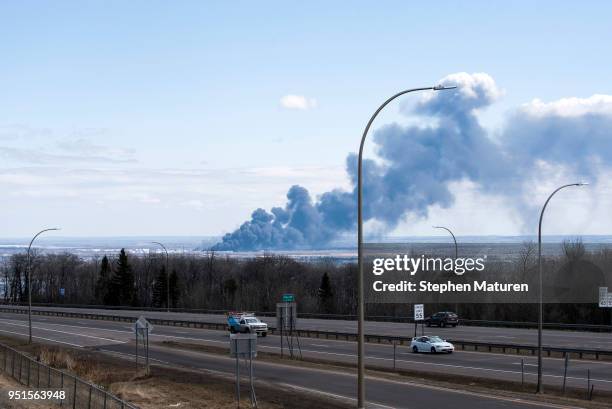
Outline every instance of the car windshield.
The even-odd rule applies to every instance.
[[[246,319],[246,323],[257,323],[258,321],[257,319],[253,318],[248,318],[250,319]]]
[[[429,336],[429,341],[432,342],[443,342],[443,341],[440,337],[436,336],[431,336],[430,338]]]

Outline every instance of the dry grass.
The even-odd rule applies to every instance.
[[[121,398],[133,403],[143,409],[166,409],[170,408],[189,409],[215,409],[236,407],[234,399],[234,385],[231,379],[193,370],[152,366],[151,374],[147,376],[134,370],[133,361],[92,351],[35,344],[31,345],[22,344],[10,338],[0,337],[0,342],[11,345],[15,348],[28,353],[42,361],[55,367],[75,374],[80,377],[102,386]],[[331,401],[325,398],[283,389],[267,384],[257,385],[257,395],[259,407],[265,409],[300,409],[315,408],[338,409],[351,407],[343,403]],[[242,408],[250,408],[248,391],[244,383],[242,391]],[[6,408],[0,404],[1,409]],[[14,409],[26,409],[20,407]]]

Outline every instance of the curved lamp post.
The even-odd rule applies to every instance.
[[[452,237],[454,242],[455,252],[455,262],[457,261],[458,257],[458,247],[455,235],[454,234],[449,228],[442,226],[432,226],[433,228],[446,230]],[[455,303],[455,313],[459,314],[459,303]]]
[[[544,213],[549,202],[557,192],[565,188],[575,186],[584,186],[589,184],[587,183],[575,183],[571,184],[567,184],[559,187],[550,194],[543,206],[540,214],[538,232],[538,259],[539,281],[539,306],[538,329],[538,366],[537,389],[537,393],[543,393],[542,374],[542,340],[543,318],[543,289],[542,266],[542,256],[541,252],[542,242],[542,224]]]
[[[453,233],[449,228],[442,226],[431,226],[434,228],[439,229],[443,229],[447,231],[452,237],[454,242],[455,250],[455,259],[459,258],[458,257],[458,247],[455,235]]]
[[[29,339],[28,343],[31,344],[32,342],[32,320],[31,316],[32,304],[32,293],[31,270],[30,262],[31,260],[31,249],[32,245],[38,236],[46,232],[50,231],[54,231],[61,230],[58,228],[49,228],[43,230],[39,232],[34,236],[29,244],[27,251],[27,261],[26,266],[27,270],[28,290],[28,305]]]
[[[151,243],[156,244],[162,247],[165,253],[166,257],[166,264],[167,284],[167,312],[170,312],[170,281],[169,276],[170,278],[170,273],[168,268],[169,264],[169,261],[168,252],[166,248],[162,243],[158,242],[153,242]]]
[[[363,185],[362,163],[364,144],[369,130],[374,120],[383,108],[387,106],[392,101],[402,95],[416,91],[431,90],[436,91],[457,88],[454,86],[448,86],[439,85],[431,87],[414,88],[402,91],[388,98],[374,113],[371,117],[366,126],[361,139],[358,158],[358,177],[357,181],[358,191],[358,408],[365,408],[365,356],[364,321],[365,314],[364,297],[363,260],[362,242],[363,240],[363,213],[362,209],[363,205]]]

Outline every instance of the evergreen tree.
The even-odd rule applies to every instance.
[[[165,265],[162,265],[161,269],[159,274],[155,280],[153,287],[153,298],[152,302],[154,307],[159,308],[167,305],[168,293],[167,295],[168,277],[166,271]]]
[[[109,301],[111,301],[111,305],[127,305],[136,306],[137,304],[134,276],[126,253],[124,249],[121,249],[114,274],[112,277],[110,285],[111,292],[109,295]]]
[[[232,277],[233,278],[226,279],[224,282],[223,287],[227,302],[228,302],[229,306],[233,307],[235,296],[238,286],[236,280]]]
[[[326,271],[322,277],[320,286],[318,290],[318,294],[320,310],[324,313],[329,313],[332,311],[333,303],[333,295],[331,283],[329,276]]]
[[[170,299],[171,307],[174,308],[177,306],[180,294],[179,287],[178,276],[176,270],[172,270],[172,272],[169,278],[170,294]]]
[[[111,271],[111,267],[107,256],[105,255],[101,261],[99,276],[96,284],[95,291],[95,297],[97,302],[101,302],[107,304],[110,292]]]

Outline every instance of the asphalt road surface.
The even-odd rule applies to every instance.
[[[40,342],[55,342],[77,347],[96,347],[102,350],[131,355],[134,351],[132,327],[130,323],[57,317],[35,316],[33,328],[34,338]],[[395,351],[395,364],[397,368],[425,371],[455,376],[476,376],[517,381],[521,381],[521,356],[457,351],[451,355],[414,354],[406,347],[397,347]],[[440,407],[448,407],[451,401],[454,407],[479,408],[512,408],[533,406],[522,402],[509,401],[471,394],[467,394],[374,378],[368,378],[368,400],[384,407],[422,407],[433,403]],[[233,373],[234,361],[225,356],[191,351],[183,351],[163,345],[162,341],[207,345],[228,348],[228,337],[226,331],[218,331],[156,325],[150,339],[154,346],[151,357],[171,364],[184,365],[202,369],[212,369],[226,373]],[[292,366],[267,363],[259,361],[257,365],[257,379],[286,384],[321,393],[349,398],[355,395],[355,380],[353,375],[340,372],[323,371]],[[336,362],[355,363],[356,344],[352,342],[301,338],[300,342],[302,354],[309,357]],[[612,363],[591,361],[571,361],[568,371],[568,386],[586,388],[588,369],[596,390],[612,390]],[[392,345],[368,344],[366,350],[366,364],[384,368],[392,368],[394,363]],[[28,332],[26,314],[0,313],[0,334],[26,336]],[[546,358],[544,362],[544,380],[546,385],[561,385],[563,375],[563,359]],[[280,353],[280,339],[274,335],[258,339],[258,350],[275,353]],[[537,363],[533,357],[523,357],[524,380],[534,382]]]
[[[531,329],[466,326],[443,328],[424,328],[426,334],[438,335],[449,340],[473,341],[529,345],[537,345],[537,330]],[[589,349],[612,350],[612,334],[606,333],[552,330],[543,330],[543,344],[547,346]],[[143,311],[69,308],[55,307],[35,307],[32,309],[49,310],[135,317],[142,315],[153,318],[225,323],[225,315]],[[316,319],[298,319],[298,328],[348,333],[357,333],[357,323],[353,321]],[[379,335],[414,336],[414,324],[387,322],[380,322],[366,321],[366,334]],[[261,317],[262,320],[273,326],[277,325],[274,317]],[[421,325],[417,332],[421,335]],[[21,309],[25,307],[14,307]]]

